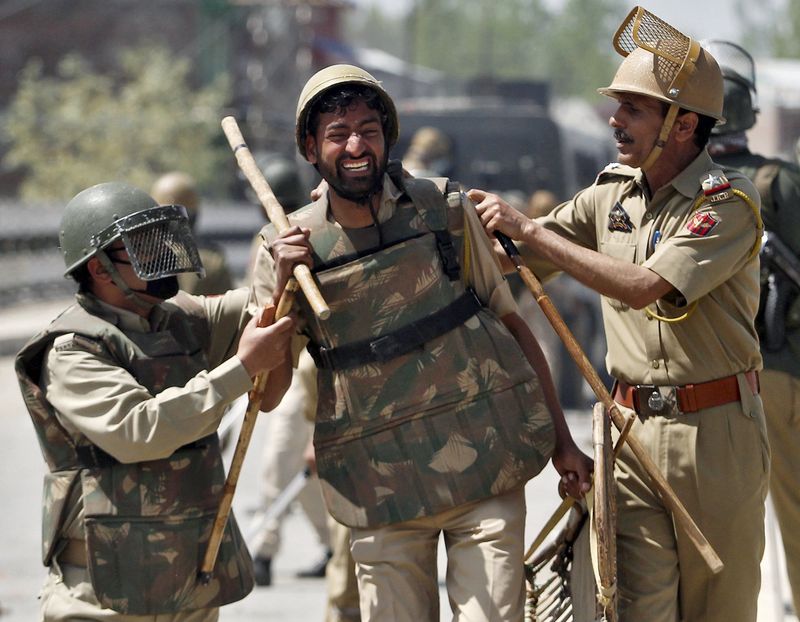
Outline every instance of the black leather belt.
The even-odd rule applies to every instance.
[[[406,325],[390,333],[374,339],[357,341],[332,348],[327,348],[310,343],[307,348],[318,368],[339,370],[350,368],[373,362],[384,362],[411,351],[461,325],[478,312],[483,305],[472,290],[468,290],[452,303],[426,317]]]

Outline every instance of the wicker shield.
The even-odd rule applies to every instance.
[[[613,451],[610,432],[610,422],[601,404],[596,404],[593,413],[593,441],[595,453],[594,485],[584,502],[576,503],[568,497],[561,504],[527,553],[525,566],[528,585],[525,622],[617,622],[616,594],[616,543],[615,536],[616,518],[615,489],[613,477]],[[536,553],[537,546],[568,511],[569,515],[565,524],[552,542]]]

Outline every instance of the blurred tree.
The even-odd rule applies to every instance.
[[[563,96],[575,95],[596,97],[595,89],[603,82],[611,79],[619,60],[611,46],[611,38],[621,18],[627,11],[622,0],[567,0],[559,10],[549,9],[547,0],[414,0],[409,16],[390,18],[373,6],[367,19],[350,22],[353,39],[386,49],[382,42],[387,32],[400,33],[408,26],[405,56],[410,62],[441,70],[454,78],[469,79],[481,75],[499,78],[549,80],[552,84],[554,93]],[[393,36],[390,40],[393,53],[400,54],[401,44]]]
[[[800,0],[788,0],[783,7],[778,7],[778,14],[773,14],[771,19],[766,24],[766,32],[762,33],[761,41],[771,44],[769,51],[772,56],[779,58],[800,58]]]
[[[7,111],[5,133],[10,146],[5,158],[8,165],[20,167],[27,173],[19,191],[24,199],[67,199],[90,185],[114,179],[122,180],[147,189],[156,176],[167,170],[178,169],[191,173],[201,187],[210,187],[213,178],[230,158],[220,137],[219,120],[228,97],[228,86],[222,79],[198,91],[189,86],[189,60],[174,57],[165,49],[151,46],[126,50],[120,53],[119,76],[95,74],[86,61],[75,55],[65,57],[52,77],[44,76],[40,61],[30,61],[22,73],[17,91]]]

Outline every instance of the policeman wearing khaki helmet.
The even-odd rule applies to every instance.
[[[594,184],[540,219],[528,220],[495,196],[479,191],[470,192],[487,232],[500,231],[525,244],[527,257],[540,276],[560,269],[602,294],[602,308],[608,347],[606,362],[615,383],[612,395],[625,414],[637,416],[632,431],[650,454],[724,564],[724,570],[714,576],[673,521],[630,451],[624,448],[617,461],[619,619],[632,622],[717,621],[755,621],[764,538],[763,524],[769,453],[757,374],[762,365],[754,323],[759,297],[759,249],[762,230],[759,196],[751,182],[739,173],[720,170],[705,149],[712,127],[723,118],[723,79],[715,58],[695,41],[638,6],[625,19],[614,37],[614,47],[624,58],[609,86],[599,90],[619,103],[611,118],[619,159],[601,172]]]
[[[66,274],[79,284],[75,302],[22,348],[14,364],[48,470],[44,480],[42,561],[50,569],[41,596],[41,621],[81,620],[214,622],[220,606],[243,598],[253,588],[252,563],[233,516],[227,523],[211,581],[198,581],[198,571],[225,481],[216,429],[228,404],[254,387],[252,378],[262,372],[270,372],[262,409],[274,408],[288,386],[291,372],[288,348],[293,322],[289,316],[262,328],[247,312],[246,288],[213,297],[192,296],[178,291],[177,274],[203,271],[183,206],[159,204],[144,191],[119,181],[89,187],[73,198],[64,209],[59,236]]]

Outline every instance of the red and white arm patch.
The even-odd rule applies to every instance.
[[[720,219],[716,214],[709,212],[697,212],[687,224],[686,227],[688,231],[697,236],[702,237],[709,235],[719,223]]]

